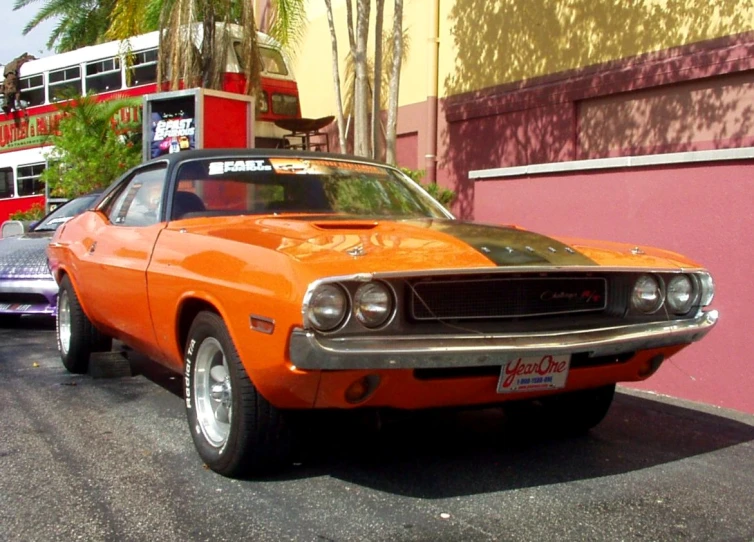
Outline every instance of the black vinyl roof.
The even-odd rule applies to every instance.
[[[270,157],[293,158],[301,158],[317,160],[341,160],[372,164],[381,167],[391,167],[384,163],[367,158],[352,155],[322,152],[284,149],[254,148],[215,148],[211,149],[186,150],[175,153],[163,155],[142,164],[143,165],[168,161],[170,167],[188,160],[206,159],[251,157],[266,158]]]

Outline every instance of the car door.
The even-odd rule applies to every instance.
[[[163,207],[167,187],[166,178],[167,169],[165,164],[137,169],[131,176],[100,210],[97,221],[93,224],[88,249],[79,262],[79,274],[86,282],[87,301],[98,322],[126,343],[150,356],[156,354],[155,338],[148,299],[146,273],[157,238],[165,225]]]

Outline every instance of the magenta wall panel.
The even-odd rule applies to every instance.
[[[476,181],[473,190],[475,219],[481,222],[515,224],[551,235],[604,239],[657,246],[678,252],[697,260],[711,271],[716,282],[714,306],[722,312],[719,324],[703,341],[691,346],[663,365],[656,375],[637,387],[669,395],[754,413],[754,335],[752,331],[754,300],[754,213],[752,205],[754,190],[754,160],[678,167],[642,168],[485,181]]]

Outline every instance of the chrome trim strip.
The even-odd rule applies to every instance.
[[[39,294],[43,295],[49,299],[55,297],[58,292],[58,286],[51,275],[47,278],[28,278],[8,279],[0,280],[0,293],[24,293]]]
[[[689,320],[666,321],[588,330],[520,334],[395,336],[370,337],[324,337],[300,328],[293,329],[289,349],[290,360],[298,369],[319,370],[443,368],[501,365],[519,356],[588,352],[593,356],[610,355],[653,348],[691,343],[699,340],[714,327],[719,317],[718,311],[712,310]]]

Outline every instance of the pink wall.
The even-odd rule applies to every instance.
[[[596,238],[658,246],[692,257],[710,270],[716,283],[716,296],[712,306],[721,312],[720,324],[704,340],[691,346],[667,362],[649,380],[634,386],[673,396],[754,413],[754,333],[752,329],[754,301],[754,252],[751,245],[754,240],[754,212],[751,204],[754,191],[754,160],[681,167],[644,168],[481,181],[473,183],[474,216],[477,221],[493,223],[514,223],[545,234]]]

